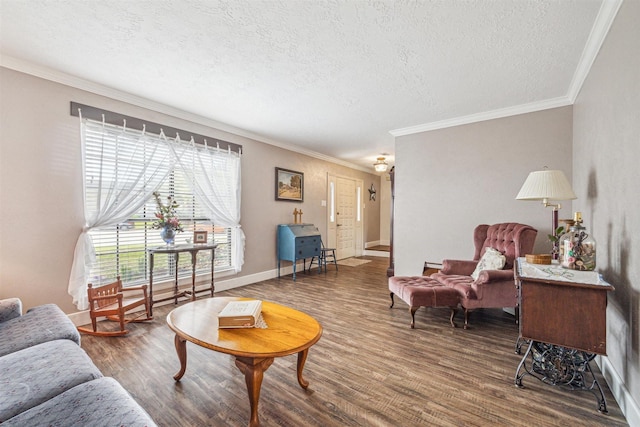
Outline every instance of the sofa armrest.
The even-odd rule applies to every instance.
[[[475,269],[477,265],[478,261],[460,260],[453,260],[445,259],[442,263],[443,267],[441,273],[449,275],[471,275]]]
[[[480,272],[478,279],[471,284],[471,288],[475,293],[477,300],[483,300],[481,307],[512,307],[516,305],[517,293],[512,269],[505,270],[484,270]]]
[[[4,322],[21,316],[22,314],[22,304],[19,298],[0,299],[0,322]]]
[[[514,282],[515,287],[515,282],[514,275],[512,270],[508,269],[509,270],[482,270],[474,284],[479,285],[493,282],[502,281],[510,281]]]

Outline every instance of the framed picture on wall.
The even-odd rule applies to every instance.
[[[194,231],[194,243],[197,244],[203,244],[207,243],[207,231]]]
[[[275,167],[276,181],[276,186],[275,190],[276,200],[285,201],[291,201],[302,202],[304,193],[304,173],[285,169]]]

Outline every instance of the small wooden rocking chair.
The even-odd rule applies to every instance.
[[[77,327],[79,331],[87,334],[101,336],[121,336],[127,334],[129,331],[125,329],[125,324],[131,322],[139,322],[153,319],[150,313],[149,300],[147,292],[147,285],[136,287],[132,287],[122,288],[122,281],[118,275],[116,282],[96,287],[93,287],[91,283],[88,284],[88,296],[92,329],[85,327]],[[108,320],[120,322],[120,330],[110,331],[98,331],[97,326],[97,317],[106,317]],[[133,317],[126,318],[125,313],[133,309],[143,305],[146,309]],[[125,297],[124,293],[130,291],[142,291],[143,295],[134,297]]]

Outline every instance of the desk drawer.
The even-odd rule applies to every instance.
[[[320,254],[320,240],[319,236],[308,236],[296,238],[295,244],[296,246],[295,251],[297,259],[305,258],[309,258]]]
[[[318,246],[308,245],[304,245],[306,246],[301,246],[296,249],[296,255],[298,259],[303,258],[309,258],[314,256],[318,256],[320,253],[320,248],[318,244]]]
[[[320,244],[320,240],[319,236],[307,236],[303,237],[298,237],[295,239],[295,243],[296,247],[309,246],[319,246]]]

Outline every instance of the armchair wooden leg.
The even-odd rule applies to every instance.
[[[390,293],[391,303],[390,308],[393,308],[394,304],[394,293],[392,292]]]
[[[463,327],[465,330],[469,328],[468,322],[469,314],[470,311],[469,310],[465,308],[464,311],[464,327]]]

